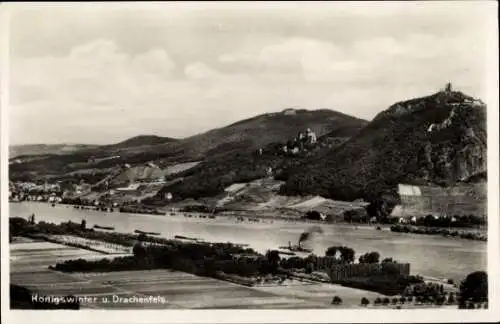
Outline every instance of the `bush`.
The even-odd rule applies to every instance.
[[[359,257],[359,263],[378,263],[380,258],[380,254],[377,252],[369,252]]]
[[[462,300],[465,301],[480,302],[488,299],[488,277],[486,272],[482,271],[477,271],[472,273],[471,273],[461,282],[460,289],[460,295]]]
[[[336,255],[339,251],[341,260],[346,263],[351,263],[354,261],[355,251],[351,248],[344,246],[331,246],[326,250],[325,255],[328,256],[332,257]]]
[[[332,301],[332,304],[335,305],[340,305],[342,302],[342,300],[339,296],[335,296]]]
[[[377,297],[374,302],[375,305],[380,305],[382,303],[382,299],[379,297]]]
[[[443,295],[438,295],[435,300],[435,303],[438,305],[443,305],[446,301],[446,297]]]
[[[447,302],[449,304],[454,304],[456,301],[455,296],[453,292],[450,292],[448,297]]]
[[[26,232],[29,228],[29,223],[26,219],[19,217],[12,217],[10,218],[9,219],[9,226],[10,234],[12,234],[12,236],[17,236],[22,234]]]
[[[361,305],[366,306],[370,303],[368,299],[365,297],[364,296],[361,300]]]

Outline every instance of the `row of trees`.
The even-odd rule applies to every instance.
[[[482,225],[487,225],[487,217],[485,216],[481,217],[470,214],[468,215],[457,215],[444,217],[440,217],[436,218],[432,215],[428,215],[424,217],[417,218],[415,224],[419,226],[438,227],[470,227]]]
[[[487,241],[487,237],[486,234],[476,233],[468,231],[461,231],[451,230],[447,228],[417,227],[416,226],[402,225],[398,224],[390,227],[392,232],[407,233],[421,234],[432,235],[441,235],[447,237],[457,237],[465,239],[483,241]]]

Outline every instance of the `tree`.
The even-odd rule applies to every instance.
[[[488,296],[488,277],[486,271],[478,271],[471,273],[461,282],[460,287],[460,296],[463,301],[467,301],[471,300],[474,302],[480,302],[486,300]]]
[[[325,256],[332,257],[336,256],[337,252],[338,250],[339,252],[339,247],[337,246],[332,246],[328,248],[325,253]]]
[[[348,263],[352,263],[354,260],[355,255],[355,251],[351,248],[344,246],[342,246],[340,250],[341,254],[341,258],[343,262]]]
[[[335,296],[332,301],[332,304],[335,305],[340,305],[342,302],[342,300],[339,296]]]
[[[269,262],[274,264],[278,264],[279,263],[281,259],[279,253],[279,251],[275,250],[270,250],[266,252],[266,257]]]
[[[383,298],[382,302],[384,305],[388,305],[390,302],[389,298],[388,297],[384,297],[386,298]]]
[[[365,297],[364,296],[361,300],[361,305],[366,306],[370,303],[368,299]]]
[[[370,263],[368,264],[378,263],[380,258],[380,254],[377,252],[369,252],[359,257],[359,263]]]
[[[456,300],[455,301],[455,296],[453,292],[450,292],[448,298],[447,303],[450,304],[454,304]]]
[[[396,305],[398,302],[398,298],[394,297],[392,300],[392,304]]]
[[[266,257],[270,265],[272,273],[273,271],[274,273],[277,269],[279,265],[280,259],[281,259],[278,251],[276,250],[268,250],[266,253]]]
[[[443,305],[445,303],[446,299],[447,298],[443,295],[438,295],[435,300],[435,303],[438,305]]]
[[[400,302],[402,304],[406,303],[406,299],[403,295],[402,298],[401,296],[399,300]]]
[[[384,258],[382,261],[382,263],[392,263],[394,262],[392,258],[388,257],[389,258]]]
[[[85,230],[86,228],[86,221],[84,220],[81,221],[81,227],[80,225],[81,230]]]
[[[377,297],[374,302],[374,305],[380,305],[382,303],[382,299],[379,297]]]
[[[139,240],[133,247],[133,254],[136,259],[141,260],[145,258],[146,256],[146,250],[142,243]]]
[[[339,252],[341,261],[347,263],[352,263],[354,260],[355,252],[353,249],[346,246],[331,246],[326,250],[325,255],[331,257],[336,256]]]
[[[435,219],[433,215],[430,214],[426,216],[425,217],[423,221],[424,225],[427,226],[433,226],[433,225],[435,221]]]

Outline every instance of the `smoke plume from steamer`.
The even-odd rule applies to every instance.
[[[318,226],[313,226],[301,234],[298,242],[299,246],[304,242],[310,239],[314,233],[321,234],[323,233],[323,230]]]

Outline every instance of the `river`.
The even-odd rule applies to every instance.
[[[285,245],[290,241],[296,243],[300,234],[312,225],[274,220],[274,222],[246,223],[237,222],[233,219],[221,217],[215,219],[203,218],[187,218],[181,215],[173,216],[142,215],[114,212],[105,212],[77,210],[71,206],[59,205],[53,207],[46,203],[26,202],[22,203],[10,203],[10,217],[20,217],[27,218],[34,213],[37,221],[45,221],[59,223],[67,221],[80,222],[85,218],[88,228],[96,224],[104,226],[114,226],[116,231],[131,233],[136,229],[161,233],[162,237],[172,238],[176,235],[201,238],[209,241],[228,242],[248,244],[253,248],[262,252]],[[377,251],[381,254],[381,258],[390,257],[397,261],[411,263],[411,273],[438,278],[451,278],[457,282],[461,280],[470,272],[487,269],[487,242],[466,240],[436,236],[401,233],[393,233],[389,231],[378,231],[371,227],[357,227],[349,225],[325,225],[321,225],[324,233],[314,235],[306,244],[318,255],[324,255],[325,250],[331,245],[346,245],[356,250],[356,258],[366,252]]]

